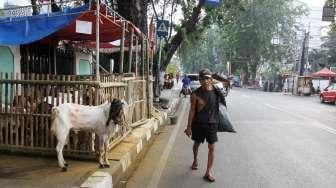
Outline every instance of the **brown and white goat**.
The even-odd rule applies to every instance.
[[[63,148],[67,143],[68,138],[70,129],[78,129],[76,130],[85,129],[94,130],[99,137],[99,163],[101,168],[109,168],[109,164],[107,156],[108,152],[108,144],[110,139],[118,130],[120,125],[124,119],[124,112],[123,108],[125,107],[126,103],[121,101],[117,99],[113,99],[112,103],[105,102],[104,104],[97,106],[88,106],[71,103],[65,103],[58,106],[52,108],[52,124],[51,131],[56,135],[58,142],[56,148],[59,166],[62,168],[62,171],[67,171],[67,164],[63,157]]]

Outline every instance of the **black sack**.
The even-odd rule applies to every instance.
[[[216,131],[221,132],[229,132],[236,133],[236,131],[234,129],[230,119],[228,115],[228,113],[226,107],[222,104],[220,102],[219,107],[219,119],[218,130]]]

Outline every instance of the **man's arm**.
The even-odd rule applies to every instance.
[[[191,136],[191,132],[192,122],[194,118],[196,110],[196,98],[195,94],[192,94],[191,97],[191,103],[189,112],[188,121],[187,127],[185,131],[185,132],[189,138]]]

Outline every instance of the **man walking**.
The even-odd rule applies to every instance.
[[[194,170],[198,169],[198,151],[200,144],[206,140],[208,144],[208,157],[207,168],[205,174],[203,178],[207,181],[212,182],[216,181],[212,171],[215,154],[214,152],[215,148],[215,143],[218,140],[217,135],[217,130],[219,115],[219,100],[216,93],[215,89],[212,84],[212,72],[208,69],[202,69],[199,73],[199,78],[201,86],[192,93],[191,98],[191,104],[189,113],[188,124],[185,132],[189,138],[190,136],[194,142],[193,147],[193,153],[194,157],[191,169]]]

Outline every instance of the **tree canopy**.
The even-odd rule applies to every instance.
[[[295,49],[296,43],[295,36],[298,28],[295,21],[300,16],[305,13],[306,10],[304,5],[297,3],[293,0],[255,0],[253,1],[237,1],[222,5],[215,9],[206,9],[206,15],[203,20],[203,30],[199,29],[198,34],[191,34],[186,37],[180,49],[182,52],[180,54],[185,68],[189,68],[189,71],[194,71],[193,68],[200,66],[206,66],[218,71],[225,66],[218,65],[230,61],[234,72],[239,71],[244,74],[246,78],[255,76],[259,65],[264,64],[269,64],[265,67],[272,67],[281,66],[282,62],[295,62]]]

